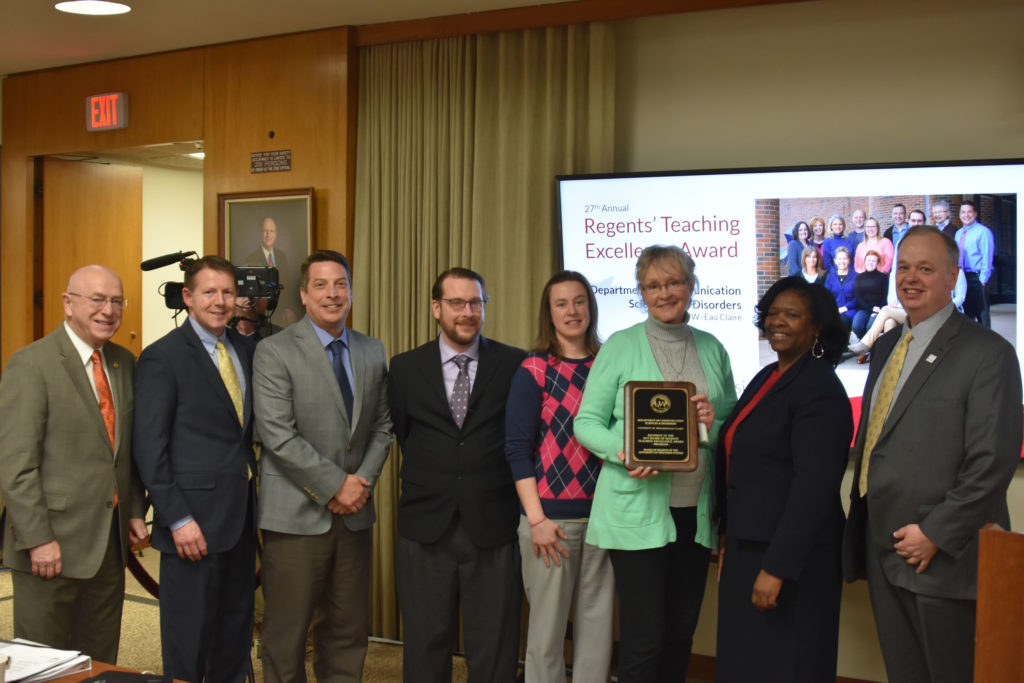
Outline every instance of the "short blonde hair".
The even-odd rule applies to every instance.
[[[668,260],[678,265],[688,279],[697,287],[697,279],[695,273],[695,263],[691,256],[678,246],[672,245],[652,245],[645,248],[640,255],[636,263],[635,274],[638,288],[642,287],[642,281],[650,267],[656,262],[662,260]]]

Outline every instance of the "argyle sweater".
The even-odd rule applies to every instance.
[[[523,362],[513,378],[507,405],[506,422],[506,455],[515,481],[533,476],[537,481],[539,495],[545,515],[554,519],[588,518],[602,461],[578,443],[573,433],[573,421],[580,404],[586,379],[594,360],[593,355],[583,359],[559,359],[553,355],[531,353]]]

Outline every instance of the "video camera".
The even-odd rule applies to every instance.
[[[283,287],[279,282],[278,268],[266,266],[236,266],[235,273],[238,298],[244,297],[254,301],[258,299],[268,299],[267,305],[262,309],[266,312],[257,315],[269,318],[276,306]],[[141,262],[141,270],[148,271],[178,263],[180,270],[185,271],[191,263],[195,262],[196,251],[172,253]],[[183,282],[165,282],[162,286],[162,293],[167,308],[176,311],[180,311],[186,308],[182,295]]]

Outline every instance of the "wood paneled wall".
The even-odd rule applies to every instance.
[[[43,257],[34,241],[33,158],[44,155],[90,151],[101,152],[166,142],[204,140],[206,153],[204,176],[204,251],[218,251],[217,198],[218,193],[313,186],[317,196],[314,245],[352,253],[353,235],[357,93],[357,46],[426,38],[650,15],[807,1],[803,0],[637,0],[624,4],[617,0],[577,0],[571,2],[355,28],[343,27],[16,75],[4,80],[3,98],[2,194],[0,198],[0,290],[2,294],[0,354],[4,363],[16,349],[33,340],[33,305],[36,264]],[[111,90],[129,93],[132,123],[124,130],[88,134],[84,124],[84,97]],[[291,149],[293,170],[284,173],[250,174],[250,152]]]
[[[33,340],[33,297],[44,293],[34,291],[33,283],[39,281],[36,264],[43,258],[34,239],[35,212],[33,158],[43,155],[124,148],[164,142],[202,139],[203,101],[202,75],[204,55],[200,49],[37,72],[9,77],[4,81],[3,100],[2,193],[0,201],[0,291],[2,295],[2,323],[0,327],[0,350],[4,364],[14,351]],[[85,130],[85,97],[109,91],[126,91],[130,98],[130,126],[124,130],[93,133]]]
[[[204,174],[204,251],[214,254],[218,245],[217,193],[313,186],[318,200],[314,244],[351,252],[353,233],[356,113],[356,52],[349,28],[338,28],[11,76],[4,82],[0,259],[0,289],[2,296],[0,351],[4,364],[14,351],[33,340],[33,297],[44,294],[33,290],[36,263],[42,257],[34,240],[33,158],[44,155],[109,150],[185,140],[205,140],[206,155]],[[85,97],[108,91],[124,91],[130,96],[130,126],[118,131],[90,133],[85,130]],[[250,174],[250,152],[292,149],[291,172]]]
[[[354,188],[357,78],[356,50],[348,29],[342,28],[210,47],[206,49],[204,130],[205,134],[204,199],[205,251],[217,252],[217,214],[217,193],[308,187],[314,187],[317,222],[313,239],[314,248],[332,248],[351,255],[353,242]],[[292,170],[288,172],[250,174],[250,153],[274,150],[292,150]]]

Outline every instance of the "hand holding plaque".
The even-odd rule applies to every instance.
[[[691,382],[631,381],[626,383],[624,401],[625,437],[624,451],[626,468],[651,467],[660,471],[693,472],[698,466],[698,428],[697,407],[691,399],[696,393],[696,386]]]

